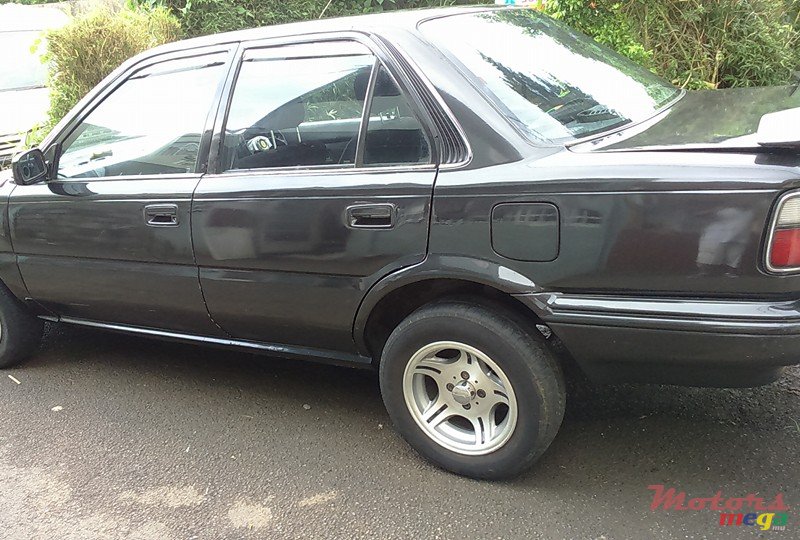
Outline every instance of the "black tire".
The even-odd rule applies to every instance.
[[[30,356],[39,346],[43,333],[43,321],[33,316],[21,303],[4,285],[0,283],[0,369],[11,367],[18,364]]]
[[[554,439],[563,418],[565,403],[565,386],[561,369],[545,343],[528,330],[528,323],[511,311],[500,306],[489,308],[463,300],[452,300],[423,306],[400,323],[387,340],[382,354],[379,375],[383,400],[395,427],[409,444],[420,454],[443,469],[468,477],[495,480],[515,476],[527,469],[541,456]],[[497,449],[482,455],[470,455],[451,450],[438,443],[418,425],[405,401],[403,381],[406,367],[415,353],[427,345],[442,341],[459,342],[486,353],[501,368],[511,385],[517,401],[517,422],[509,438]]]

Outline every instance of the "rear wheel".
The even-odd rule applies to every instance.
[[[551,443],[562,420],[565,400],[563,377],[555,360],[542,342],[531,335],[517,316],[501,307],[491,309],[462,301],[449,301],[423,307],[412,314],[395,329],[385,345],[380,365],[380,383],[385,404],[397,429],[418,452],[436,464],[455,473],[477,478],[496,479],[515,475],[532,465]]]
[[[0,368],[5,368],[13,366],[25,360],[39,346],[43,333],[43,322],[29,313],[4,285],[0,284]]]

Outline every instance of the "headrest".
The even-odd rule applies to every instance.
[[[381,97],[400,96],[400,91],[392,78],[384,68],[380,67],[375,83],[375,88],[373,94],[376,97]],[[368,85],[371,73],[369,69],[357,73],[354,83],[354,91],[356,99],[361,101],[365,99]]]
[[[284,104],[265,117],[259,124],[263,125],[269,129],[294,129],[304,121],[306,112],[304,104],[300,97]]]

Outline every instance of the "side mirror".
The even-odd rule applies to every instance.
[[[12,166],[13,176],[16,183],[22,185],[28,185],[36,183],[43,180],[47,177],[47,166],[42,150],[35,148],[16,155],[12,161]]]

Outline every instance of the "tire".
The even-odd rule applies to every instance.
[[[33,316],[12,294],[5,286],[0,283],[0,369],[11,367],[18,364],[30,356],[39,346],[43,333],[43,321]]]
[[[379,375],[383,400],[396,429],[417,452],[441,468],[471,478],[495,480],[512,477],[529,468],[546,450],[554,438],[563,418],[565,403],[564,379],[559,366],[545,344],[526,330],[526,324],[512,312],[500,306],[488,308],[464,300],[451,300],[422,307],[403,320],[388,338],[382,353]]]

